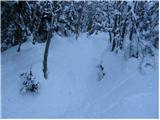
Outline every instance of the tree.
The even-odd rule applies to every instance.
[[[49,48],[52,36],[52,31],[53,17],[52,10],[52,6],[48,1],[45,3],[45,7],[44,16],[43,15],[44,19],[45,23],[44,21],[45,26],[44,24],[45,28],[44,31],[46,35],[46,39],[45,37],[46,40],[46,44],[44,53],[43,68],[44,76],[46,80],[48,76],[47,73],[48,67],[47,66],[48,56]]]
[[[85,32],[89,35],[93,34],[97,34],[100,32],[104,32],[109,34],[109,39],[110,51],[118,53],[120,51],[124,51],[124,54],[128,54],[128,58],[132,57],[139,58],[143,58],[149,55],[154,56],[154,50],[159,48],[158,44],[159,42],[159,2],[157,1],[93,1],[12,1],[2,1],[2,8],[1,17],[2,25],[1,32],[2,30],[1,50],[3,51],[15,45],[18,45],[18,53],[21,49],[21,44],[27,40],[27,36],[32,35],[33,37],[33,44],[38,43],[42,43],[46,42],[44,54],[43,67],[44,77],[47,78],[47,63],[49,48],[51,41],[52,33],[56,33],[61,36],[68,36],[72,34],[76,35],[76,40],[81,32]]]

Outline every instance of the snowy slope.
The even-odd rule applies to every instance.
[[[128,60],[124,59],[123,53],[116,55],[107,50],[107,34],[103,33],[86,37],[86,34],[82,34],[76,41],[74,36],[72,36],[67,38],[54,35],[50,48],[48,61],[49,75],[47,80],[43,79],[42,67],[44,44],[37,44],[33,46],[30,40],[22,45],[22,51],[19,53],[16,52],[17,46],[10,49],[2,53],[2,118],[158,118],[158,67],[150,68],[140,71],[138,67],[139,60],[133,58]],[[38,95],[24,95],[19,92],[21,87],[22,81],[19,77],[20,73],[28,71],[31,67],[37,80],[40,81],[41,87],[40,91]],[[101,61],[103,61],[105,76],[101,81],[98,81],[97,66]],[[158,59],[155,57],[155,65],[158,66]]]

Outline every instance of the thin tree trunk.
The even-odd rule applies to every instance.
[[[112,34],[110,30],[109,32],[110,42],[112,42]]]
[[[116,37],[115,39],[116,34],[117,24],[117,14],[115,17],[115,20],[113,32],[113,40],[112,47],[111,51],[114,51],[116,44],[116,39],[115,41]]]
[[[127,19],[126,17],[123,27],[122,34],[121,35],[120,48],[121,50],[123,47],[123,43],[125,35],[126,27],[126,23]]]
[[[129,36],[129,40],[132,41],[133,29],[133,23],[132,26]]]
[[[112,33],[109,29],[108,34],[109,32],[109,38],[111,44],[112,41]],[[108,21],[109,26],[111,23],[110,17],[109,14],[108,15],[107,13]],[[107,4],[107,12],[108,14],[109,13],[108,6]]]
[[[87,33],[88,32],[92,29],[93,20],[92,22],[93,17],[92,19],[91,14],[89,17],[87,29]]]
[[[76,40],[77,40],[79,35],[79,31],[80,23],[83,11],[84,5],[84,1],[82,4],[82,9],[81,7],[80,13],[77,24],[77,30],[76,33],[77,31]]]
[[[21,48],[21,46],[22,42],[20,40],[19,46],[17,50],[17,52],[20,52]]]
[[[44,78],[47,79],[48,77],[48,73],[47,75],[48,69],[48,64],[47,66],[48,60],[48,58],[49,48],[52,36],[52,32],[53,26],[52,27],[53,23],[53,14],[50,15],[52,15],[51,18],[50,30],[47,32],[47,39],[44,53],[43,67]],[[54,8],[50,9],[53,10],[53,9]],[[51,13],[52,13],[52,12],[51,11]]]
[[[47,79],[48,75],[47,73],[48,69],[47,63],[48,61],[48,56],[49,48],[51,40],[51,37],[52,31],[50,30],[47,35],[47,39],[44,53],[43,67],[44,78]]]
[[[116,42],[115,44],[115,40],[114,38],[112,45],[112,51],[114,51],[115,46]]]

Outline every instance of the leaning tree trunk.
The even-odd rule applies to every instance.
[[[43,67],[44,78],[47,79],[48,75],[47,73],[48,69],[47,64],[48,60],[48,56],[49,48],[51,40],[52,35],[52,31],[50,30],[47,34],[47,39],[44,53]]]

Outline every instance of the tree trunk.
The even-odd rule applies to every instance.
[[[47,35],[47,39],[44,53],[43,67],[44,78],[47,79],[48,75],[47,73],[48,69],[47,63],[48,61],[48,56],[49,48],[51,40],[52,34],[51,36],[52,32],[51,30],[50,30]]]
[[[112,34],[110,30],[109,33],[110,42],[112,42]]]
[[[93,19],[91,15],[89,15],[89,18],[87,28],[87,32],[91,32],[90,31],[92,28],[93,23]]]
[[[17,52],[20,52],[21,48],[21,46],[22,42],[20,40],[19,46],[17,50]]]
[[[115,39],[116,34],[117,24],[117,18],[118,16],[116,14],[115,19],[115,20],[113,32],[113,40],[112,47],[111,51],[114,51],[116,44],[116,39],[115,41],[116,37]]]
[[[79,29],[82,15],[83,12],[84,2],[82,4],[82,9],[81,7],[80,11],[77,23],[76,34],[76,41],[78,39],[79,33]]]
[[[129,40],[132,41],[133,29],[133,23],[132,26],[129,36]]]
[[[121,50],[123,47],[123,43],[125,35],[126,27],[126,23],[127,19],[126,17],[123,27],[122,34],[121,35],[120,48]]]

